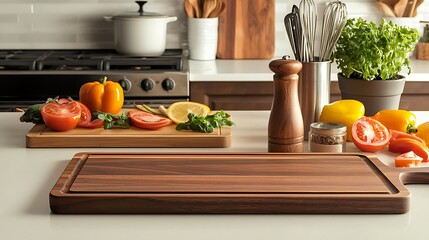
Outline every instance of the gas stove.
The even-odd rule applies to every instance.
[[[181,49],[167,49],[163,55],[158,57],[139,57],[122,55],[112,50],[0,50],[0,77],[2,84],[0,91],[0,111],[15,111],[15,108],[24,108],[32,104],[42,102],[51,97],[71,97],[77,100],[80,87],[87,82],[95,81],[105,76],[110,80],[120,83],[124,90],[125,102],[124,107],[132,107],[136,104],[147,104],[152,106],[163,105],[167,106],[173,102],[189,100],[189,74],[187,66],[187,60]]]

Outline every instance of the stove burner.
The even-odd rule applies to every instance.
[[[122,55],[112,50],[53,50],[49,51],[33,50],[0,51],[0,71],[15,70],[26,71],[24,70],[35,71],[69,71],[118,70],[141,71],[163,70],[176,71],[180,71],[183,69],[182,60],[182,49],[167,49],[162,56],[154,57],[143,57]]]

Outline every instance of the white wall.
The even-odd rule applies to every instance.
[[[103,16],[129,11],[137,11],[137,5],[133,0],[0,0],[0,49],[70,49],[113,48],[113,37],[112,24],[104,21]],[[168,25],[168,38],[167,47],[173,48],[182,47],[186,41],[186,18],[183,8],[183,0],[149,0],[145,7],[146,11],[178,16],[178,21]],[[283,23],[283,18],[291,9],[293,4],[299,4],[299,0],[276,0],[276,46],[275,55],[279,56],[291,53]],[[381,16],[375,7],[374,0],[343,0],[347,5],[350,17],[361,16],[369,20],[379,20]],[[429,20],[429,1],[425,1],[420,7],[418,17],[425,20]],[[321,12],[326,0],[315,0]]]

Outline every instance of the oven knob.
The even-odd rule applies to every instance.
[[[169,91],[173,90],[175,86],[175,83],[171,78],[167,78],[163,80],[162,85],[163,89],[167,91]]]
[[[155,84],[153,80],[148,78],[144,79],[143,79],[141,83],[141,87],[143,90],[148,92],[149,91],[153,89]]]
[[[130,91],[132,83],[131,85],[131,82],[127,79],[122,79],[118,81],[118,82],[123,89],[124,92],[126,92]]]

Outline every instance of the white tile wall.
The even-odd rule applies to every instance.
[[[0,49],[78,49],[113,48],[113,36],[112,23],[105,22],[103,17],[117,13],[138,10],[134,0],[0,0]],[[183,8],[183,0],[149,0],[145,7],[146,11],[178,16],[178,21],[168,24],[168,36],[167,47],[182,47],[187,42],[186,31],[186,18]],[[284,28],[283,21],[284,16],[291,10],[293,4],[298,5],[300,0],[276,0],[276,44],[275,55],[279,56],[291,53],[289,45]],[[379,21],[381,17],[374,4],[374,0],[342,0],[347,4],[350,18],[361,16],[369,20]],[[429,20],[429,1],[425,1],[420,7],[418,17],[425,20]],[[327,0],[314,0],[318,4],[319,16]]]

